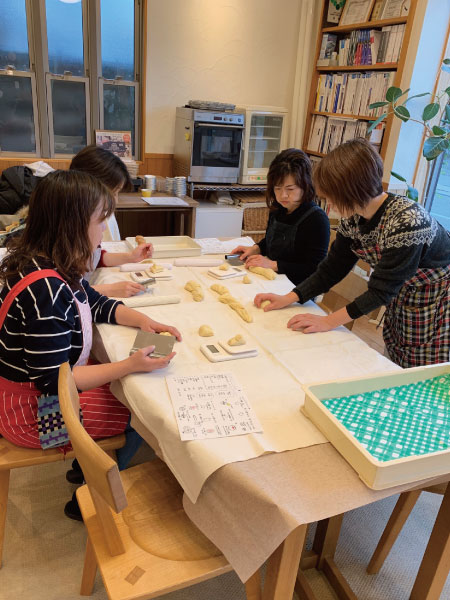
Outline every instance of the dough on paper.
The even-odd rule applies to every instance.
[[[219,295],[228,294],[229,294],[229,289],[224,286],[220,284],[214,284],[210,286],[210,288],[211,290],[219,294]]]
[[[249,284],[253,282],[252,281],[250,277],[246,274],[243,278],[242,282],[245,284]]]
[[[219,266],[219,269],[225,271],[229,270],[229,265],[227,263],[223,263],[223,264]]]
[[[185,284],[184,289],[190,292],[194,291],[194,289],[201,289],[201,287],[199,283],[195,281],[191,280],[190,280]]]
[[[210,337],[214,335],[214,333],[212,329],[209,325],[201,325],[198,331],[199,335],[203,337]]]
[[[155,263],[155,264],[152,265],[149,270],[153,273],[155,273],[153,274],[161,272],[165,269],[162,266]]]
[[[246,341],[241,334],[238,334],[227,341],[228,345],[233,346],[245,345],[246,343]]]
[[[249,267],[249,271],[254,272],[252,273],[258,274],[266,278],[267,279],[272,280],[276,278],[276,273],[272,269],[256,266],[258,267]]]

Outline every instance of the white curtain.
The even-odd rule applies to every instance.
[[[310,91],[310,84],[316,45],[317,37],[319,30],[319,22],[321,11],[321,3],[317,0],[300,0],[301,4],[296,67],[292,107],[292,113],[289,134],[289,147],[293,147],[302,148],[304,131]]]

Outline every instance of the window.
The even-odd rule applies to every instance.
[[[142,17],[140,0],[2,0],[2,18],[0,22],[0,153],[5,156],[12,155],[62,157],[71,156],[93,141],[94,129],[106,129],[132,132],[133,157],[138,158],[139,148],[139,113],[141,56],[140,49]]]
[[[435,160],[431,169],[425,205],[428,209],[431,215],[450,232],[450,153],[444,152]]]

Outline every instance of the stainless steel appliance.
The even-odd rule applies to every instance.
[[[239,176],[242,140],[244,128],[244,117],[243,113],[209,111],[190,108],[178,107],[176,111],[174,164],[175,174],[186,176],[190,182],[207,183],[236,183]]]

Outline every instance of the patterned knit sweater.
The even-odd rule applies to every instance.
[[[358,249],[369,250],[369,256],[364,257],[373,269],[368,284],[368,290],[346,306],[350,317],[354,319],[383,305],[388,305],[397,294],[404,283],[410,280],[416,273],[418,269],[436,269],[450,265],[450,234],[420,205],[402,196],[389,195],[372,218],[368,220],[358,215],[342,219],[334,242],[326,259],[321,262],[316,272],[293,290],[298,296],[301,303],[327,291],[346,276],[360,257],[357,253]]]
[[[9,380],[19,382],[31,381],[42,393],[57,394],[59,366],[67,360],[73,366],[77,361],[82,350],[83,340],[80,319],[74,296],[82,302],[89,302],[91,310],[93,322],[115,323],[115,311],[119,302],[98,294],[83,278],[80,290],[74,291],[74,295],[68,286],[59,279],[50,277],[34,282],[18,295],[12,303],[0,332],[0,376]],[[17,277],[6,284],[0,294],[0,307],[11,287],[21,278]],[[55,268],[50,264],[34,260],[27,273],[42,268]]]

